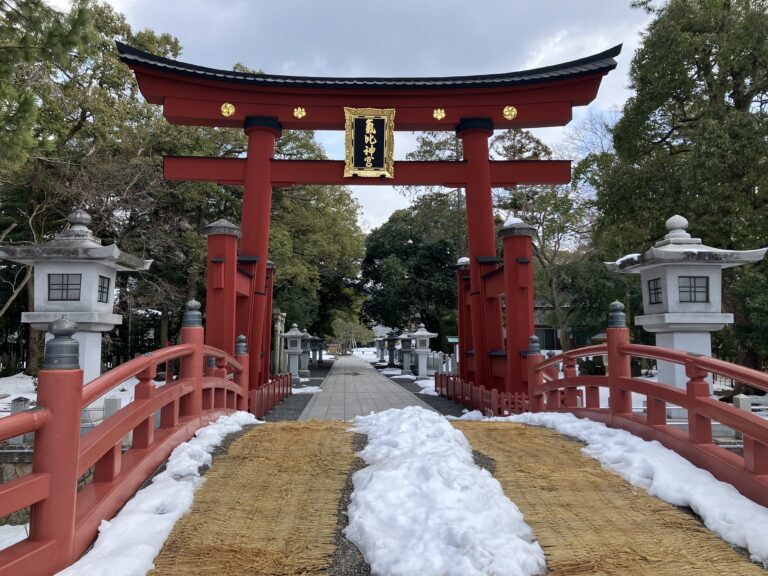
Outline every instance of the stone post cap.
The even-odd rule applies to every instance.
[[[243,355],[247,354],[247,340],[246,336],[242,334],[236,337],[235,354],[238,355]]]
[[[230,235],[240,238],[241,234],[241,231],[239,227],[225,219],[220,219],[202,228],[202,234],[206,236],[213,235]]]
[[[46,343],[42,368],[45,370],[76,370],[80,368],[79,363],[79,342],[71,336],[77,332],[78,328],[76,323],[64,317],[50,323],[48,331],[55,336]]]
[[[687,219],[680,215],[674,215],[666,221],[665,225],[668,232],[665,237],[666,239],[677,238],[689,238],[691,237],[687,230],[689,223]]]
[[[534,237],[536,234],[536,228],[528,224],[518,217],[510,216],[505,222],[502,228],[498,233],[499,237],[516,236],[525,236]]]
[[[608,328],[626,328],[626,317],[624,304],[618,301],[613,301],[609,307],[609,315]]]
[[[529,343],[528,354],[541,354],[540,339],[534,335],[529,338]]]
[[[459,258],[456,264],[457,268],[465,268],[469,267],[470,263],[470,259],[469,258],[465,256],[466,257]]]
[[[186,303],[182,321],[182,327],[202,327],[202,321],[201,304],[194,299],[192,299]]]

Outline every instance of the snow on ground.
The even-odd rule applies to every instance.
[[[360,455],[369,465],[353,475],[354,490],[348,510],[349,524],[343,533],[361,550],[373,573],[383,575],[459,575],[464,576],[502,574],[510,576],[538,574],[545,570],[544,554],[519,510],[504,494],[499,483],[486,471],[474,464],[471,448],[464,435],[439,414],[417,407],[394,409],[355,418],[354,431],[368,434],[368,444]]]
[[[10,546],[27,538],[28,534],[28,524],[22,525],[4,525],[0,526],[0,550]]]
[[[292,394],[313,394],[318,393],[323,391],[319,386],[305,386],[303,387],[292,387]]]
[[[379,360],[379,355],[375,348],[364,348],[356,348],[352,350],[353,355],[362,359],[368,362],[375,362]]]
[[[323,352],[323,360],[335,360],[337,356]]]
[[[194,492],[204,481],[199,468],[212,462],[211,452],[229,434],[241,430],[245,425],[259,423],[252,414],[244,412],[238,412],[221,418],[198,431],[193,439],[176,447],[167,462],[166,469],[154,478],[151,485],[139,491],[112,520],[101,522],[98,537],[91,550],[77,562],[58,574],[62,576],[100,576],[108,572],[112,576],[143,576],[154,567],[153,562],[176,521],[191,508]]]
[[[431,379],[426,379],[416,380],[415,382],[421,389],[419,393],[425,395],[437,396],[439,394],[435,389],[435,382],[433,378]]]
[[[400,376],[402,371],[398,368],[394,368],[390,367],[391,368],[386,368],[382,370],[380,370],[381,374],[382,374],[386,376]]]
[[[552,428],[565,435],[577,438],[588,445],[581,450],[587,455],[601,462],[604,467],[618,474],[635,486],[640,486],[650,494],[677,506],[687,506],[700,516],[707,527],[732,545],[747,549],[752,560],[768,568],[768,510],[743,496],[731,485],[717,480],[708,472],[695,466],[681,456],[655,442],[649,442],[622,430],[608,428],[603,424],[564,413],[525,413],[517,416],[488,419],[495,421],[510,421]],[[481,413],[474,410],[460,419],[483,420]]]
[[[26,374],[20,373],[12,376],[0,378],[0,395],[8,393],[7,397],[0,399],[0,417],[10,415],[11,405],[12,400],[18,397],[27,397],[32,403],[36,402],[37,396],[34,379]]]

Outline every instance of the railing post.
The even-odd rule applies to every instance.
[[[565,407],[577,407],[578,403],[577,387],[569,384],[572,378],[577,377],[576,358],[569,356],[565,356],[564,363],[564,376],[566,381],[565,396]]]
[[[48,498],[32,506],[31,516],[30,541],[56,541],[59,545],[55,548],[54,573],[74,561],[74,542],[77,489],[80,427],[80,415],[82,407],[83,370],[79,366],[79,344],[72,336],[77,330],[77,324],[65,318],[61,318],[50,325],[49,330],[55,337],[46,343],[42,370],[39,374],[37,404],[47,408],[51,415],[47,424],[36,433],[33,466],[33,473],[47,473],[50,477],[50,494]]]
[[[545,410],[543,393],[539,389],[543,383],[543,373],[536,370],[537,365],[543,361],[543,356],[541,355],[540,340],[534,335],[529,338],[529,345],[526,360],[528,379],[528,393],[531,412],[539,412]]]
[[[242,371],[235,374],[234,379],[235,383],[241,386],[242,394],[237,401],[237,409],[241,411],[248,411],[248,394],[249,372],[249,355],[247,349],[247,339],[245,335],[239,335],[236,340],[235,351],[235,357],[242,366]]]
[[[629,330],[626,325],[625,306],[620,302],[616,301],[610,304],[610,309],[607,333],[608,374],[609,390],[609,408],[611,417],[621,414],[632,414],[632,401],[630,392],[621,388],[621,378],[631,378],[630,357],[621,353],[618,348],[622,344],[629,343]]]
[[[695,362],[695,358],[686,359],[685,366],[685,372],[688,379],[686,386],[689,406],[687,406],[688,418],[689,439],[693,442],[699,444],[708,444],[712,443],[712,428],[710,419],[697,413],[696,398],[710,397],[709,384],[705,379],[708,374],[708,371],[697,366]],[[687,353],[693,357],[693,353]]]
[[[180,378],[193,380],[194,390],[186,397],[181,410],[182,416],[201,419],[203,408],[202,382],[204,333],[202,325],[202,315],[200,311],[201,307],[200,303],[193,299],[187,302],[182,320],[181,337],[181,343],[194,345],[194,353],[180,359]]]

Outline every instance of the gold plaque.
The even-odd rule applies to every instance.
[[[221,105],[220,111],[221,115],[227,118],[231,116],[235,113],[235,106],[228,102],[226,102]]]
[[[295,107],[293,111],[293,116],[298,119],[301,119],[307,115],[305,108],[301,107]]]
[[[503,110],[503,117],[507,120],[512,120],[517,117],[518,113],[518,110],[513,106],[506,106]]]
[[[444,109],[440,108],[436,108],[433,112],[433,117],[439,121],[445,118],[446,114]]]
[[[345,162],[344,177],[356,176],[365,177],[378,177],[393,178],[394,170],[393,152],[394,146],[394,125],[395,109],[353,108],[345,108]]]

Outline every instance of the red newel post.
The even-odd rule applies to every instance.
[[[695,412],[695,398],[703,397],[708,398],[710,395],[709,384],[705,379],[708,374],[707,371],[697,366],[693,358],[687,360],[685,366],[686,375],[688,379],[686,388],[689,399],[688,417],[689,439],[693,442],[701,444],[708,444],[712,443],[712,431],[711,420]]]
[[[204,330],[202,324],[201,304],[193,299],[187,303],[182,321],[181,336],[181,344],[194,344],[194,353],[180,359],[180,377],[184,379],[192,379],[194,383],[194,390],[184,400],[181,411],[183,417],[201,418],[203,408],[203,396],[202,389]]]
[[[540,391],[540,387],[543,383],[543,373],[535,368],[545,359],[541,354],[539,338],[534,335],[529,337],[529,345],[526,357],[528,385],[528,390],[529,408],[530,412],[540,412],[545,410],[544,399],[543,392]]]
[[[201,233],[207,236],[207,282],[206,301],[207,323],[205,335],[206,344],[221,349],[232,355],[234,351],[234,342],[232,337],[235,333],[236,317],[236,286],[238,271],[238,260],[237,247],[240,230],[237,226],[225,220],[221,219],[205,227]]]
[[[77,330],[77,324],[65,318],[61,318],[50,325],[49,330],[55,337],[46,343],[43,367],[38,376],[38,404],[49,409],[51,417],[47,424],[36,433],[33,461],[33,472],[50,474],[50,497],[32,506],[30,539],[36,541],[57,541],[56,558],[48,561],[53,573],[73,562],[80,430],[80,415],[82,404],[83,371],[79,366],[79,344],[72,336]]]
[[[504,279],[506,302],[506,332],[507,376],[506,381],[507,393],[524,393],[527,389],[527,371],[525,353],[529,343],[529,336],[534,332],[533,271],[533,239],[537,233],[535,228],[518,219],[510,219],[498,233],[503,240]]]
[[[632,408],[631,393],[621,388],[620,378],[631,378],[630,357],[621,353],[618,348],[622,344],[630,343],[629,330],[626,325],[625,306],[617,301],[610,304],[610,309],[607,333],[608,363],[608,377],[610,394],[609,399],[609,407],[611,416],[622,414],[631,414]]]
[[[465,257],[459,259],[456,267],[457,271],[457,297],[459,342],[458,353],[456,357],[458,364],[458,376],[463,380],[475,379],[474,370],[470,373],[468,364],[470,357],[466,355],[466,351],[473,349],[471,321],[471,312],[468,301],[469,285],[469,259]]]

